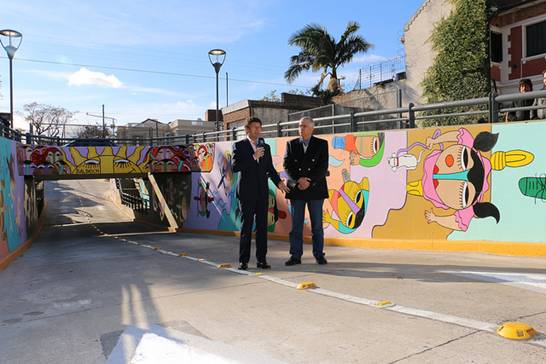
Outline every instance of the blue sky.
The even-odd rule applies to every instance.
[[[97,121],[84,113],[100,113],[101,104],[105,104],[107,115],[115,117],[118,124],[141,121],[149,117],[168,122],[177,118],[203,118],[205,109],[215,107],[215,88],[214,71],[208,60],[207,51],[213,48],[226,49],[227,57],[220,74],[229,73],[229,103],[244,99],[259,99],[275,89],[278,93],[296,88],[304,89],[313,86],[317,79],[315,74],[302,74],[291,86],[282,79],[290,57],[299,51],[286,43],[291,34],[310,23],[317,23],[326,27],[337,39],[349,21],[358,21],[362,27],[358,33],[375,46],[369,52],[357,57],[340,72],[347,78],[345,87],[351,89],[361,66],[404,54],[400,40],[404,25],[421,4],[422,0],[349,0],[336,5],[330,1],[267,0],[259,1],[178,1],[174,0],[138,1],[17,1],[3,2],[0,28],[16,29],[24,35],[23,42],[14,59],[14,95],[15,111],[22,111],[23,105],[34,101],[64,107],[77,113],[74,122],[93,123]],[[9,111],[9,76],[8,59],[0,58],[1,95],[0,110]],[[196,77],[168,75],[100,68],[96,66],[139,69],[192,75]],[[220,80],[220,105],[225,106],[225,80]],[[16,119],[18,126],[24,126],[20,113]],[[65,64],[45,63],[36,61],[56,62]],[[65,63],[84,65],[89,67],[69,65]]]

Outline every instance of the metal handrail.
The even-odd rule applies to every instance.
[[[366,111],[314,118],[317,123],[315,128],[320,129],[333,128],[345,126],[350,126],[351,131],[358,131],[359,126],[392,122],[399,122],[399,128],[415,127],[415,121],[457,117],[465,117],[489,113],[490,122],[495,122],[499,120],[499,114],[521,110],[531,110],[546,109],[546,106],[506,107],[508,102],[535,98],[546,98],[546,89],[532,92],[501,95],[492,95],[485,97],[429,104],[417,105],[410,104],[406,107],[400,107],[388,109]],[[174,144],[189,144],[195,142],[230,140],[237,140],[245,130],[243,126],[223,130],[157,138],[147,138],[138,140],[126,138],[114,138],[108,139],[112,144],[147,145]],[[293,126],[298,124],[300,120],[288,120],[262,125],[264,134],[282,136],[297,130]],[[81,139],[77,138],[67,138],[51,137],[40,135],[33,135],[26,133],[26,144],[47,143],[59,145],[65,145]],[[0,124],[0,135],[14,140],[21,141],[23,136],[20,132]],[[447,109],[480,106],[479,110],[473,109],[466,111],[454,110],[454,112],[446,112]],[[433,115],[419,113],[436,110],[440,113]],[[390,115],[392,116],[385,119],[380,117]],[[364,117],[372,120],[360,120]],[[327,125],[320,122],[332,122]],[[484,104],[488,108],[483,108]]]

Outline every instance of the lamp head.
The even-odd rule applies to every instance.
[[[225,61],[226,53],[224,50],[220,49],[213,49],[208,52],[208,54],[210,63],[214,66],[216,72],[218,73],[220,69],[220,68],[224,62]]]
[[[22,34],[17,31],[9,29],[0,30],[0,43],[5,50],[9,58],[13,60],[15,53],[18,49],[22,41]]]

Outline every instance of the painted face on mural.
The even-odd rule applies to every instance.
[[[359,153],[362,157],[367,158],[371,158],[378,152],[380,148],[381,142],[378,136],[368,135],[370,136],[364,136],[356,138],[356,146]]]
[[[433,184],[440,199],[449,207],[458,210],[464,209],[472,204],[476,198],[477,189],[473,182],[469,178],[469,172],[474,168],[475,162],[472,149],[463,145],[452,145],[441,152],[437,160],[434,170]]]

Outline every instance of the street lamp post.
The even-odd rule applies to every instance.
[[[208,52],[209,60],[214,68],[216,75],[216,114],[215,119],[216,127],[216,131],[220,131],[219,114],[219,73],[220,69],[224,62],[225,61],[226,53],[223,49],[213,49]]]
[[[13,84],[12,61],[14,56],[20,45],[22,41],[22,34],[16,30],[5,29],[0,31],[0,43],[6,52],[8,56],[9,60],[10,84],[10,123],[12,130],[14,126],[13,113]],[[2,37],[6,37],[3,40]]]

